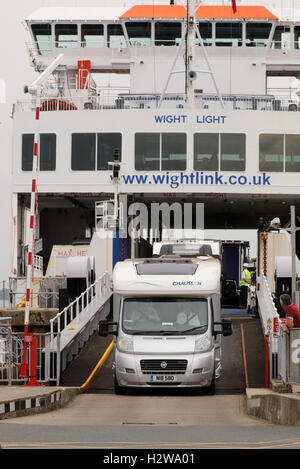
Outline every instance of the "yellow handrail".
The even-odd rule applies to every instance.
[[[114,341],[112,339],[112,341],[97,364],[83,385],[82,384],[81,389],[84,393],[87,390],[91,383],[93,379],[96,375],[106,360],[113,349],[114,345]]]

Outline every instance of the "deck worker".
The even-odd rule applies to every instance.
[[[246,265],[244,262],[243,267],[242,277],[240,281],[240,294],[241,306],[245,308],[246,308],[247,304],[248,291],[248,287],[251,283],[251,274],[247,267],[247,263]]]
[[[286,294],[282,294],[280,297],[280,303],[287,319],[287,323],[284,327],[284,331],[287,332],[291,328],[300,328],[300,309],[296,305],[292,303],[290,295]]]

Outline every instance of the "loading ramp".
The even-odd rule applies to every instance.
[[[264,339],[261,326],[259,319],[245,316],[244,318],[232,319],[233,332],[232,336],[223,338],[222,367],[222,375],[217,384],[217,394],[241,394],[245,392],[246,386],[241,330],[242,325],[244,337],[249,388],[263,388],[265,385],[265,362]],[[66,386],[81,386],[86,380],[95,367],[109,345],[113,339],[112,334],[106,338],[102,337],[95,333],[79,354],[69,365],[62,375],[61,385]],[[98,373],[93,380],[87,392],[94,393],[113,393],[113,353],[111,353]],[[189,390],[181,388],[180,394],[187,394]],[[160,391],[160,393],[166,393],[166,389]],[[157,392],[157,390],[151,389],[151,392]],[[177,392],[173,388],[172,393]]]

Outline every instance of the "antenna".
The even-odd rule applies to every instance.
[[[178,73],[185,73],[185,84],[186,102],[188,107],[193,108],[195,107],[194,81],[197,77],[197,72],[210,74],[212,78],[222,108],[224,108],[224,103],[216,82],[213,72],[210,65],[203,41],[196,23],[196,12],[202,0],[187,0],[186,5],[182,5],[186,8],[187,14],[187,19],[185,27],[186,28],[184,34],[178,47],[178,50],[170,71],[164,88],[161,94],[160,100],[157,107],[160,108],[164,98],[172,75]],[[203,53],[205,61],[207,66],[207,70],[197,70],[193,69],[195,58],[195,33],[200,43],[201,49]],[[185,70],[174,71],[174,69],[183,47],[185,44]],[[180,3],[183,4],[182,0]]]

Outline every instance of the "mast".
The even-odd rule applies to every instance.
[[[196,21],[195,23],[196,6],[199,6],[199,2],[196,0],[187,0],[187,19],[186,42],[186,54],[185,67],[186,99],[187,106],[190,108],[195,108],[194,84],[193,83],[197,75],[195,71],[193,70],[195,58],[195,33]]]

